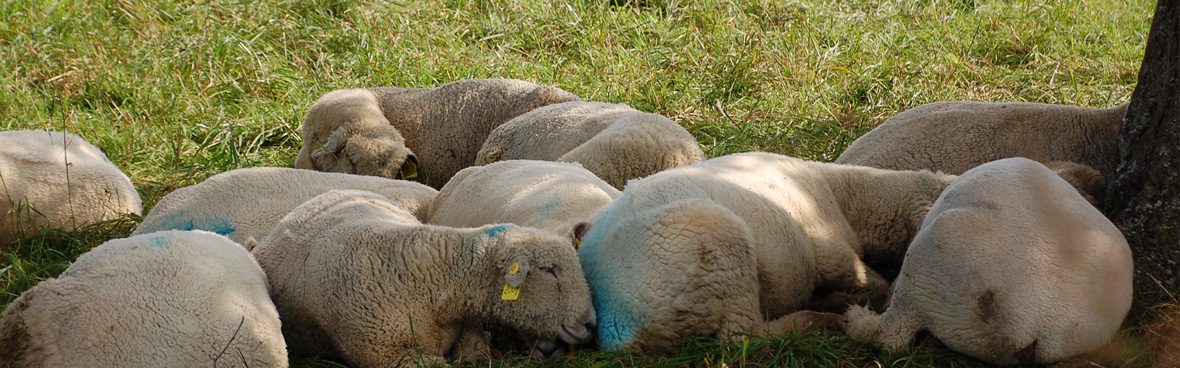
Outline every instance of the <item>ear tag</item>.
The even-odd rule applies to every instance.
[[[580,248],[581,243],[582,245],[582,240],[577,238],[575,238],[573,242],[573,244],[575,248],[576,249]]]
[[[508,283],[506,282],[502,290],[501,299],[505,301],[513,301],[518,299],[520,295],[520,287],[513,287]],[[511,276],[519,274],[521,268],[520,264],[513,262],[509,267],[507,274]]]
[[[505,283],[503,289],[502,288],[501,300],[508,301],[514,301],[519,299],[520,293],[520,288],[517,287],[513,287],[507,283]]]

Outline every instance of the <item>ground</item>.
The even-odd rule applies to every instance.
[[[314,100],[329,90],[362,86],[428,87],[463,78],[506,77],[557,85],[589,100],[619,102],[671,117],[693,133],[710,156],[759,150],[830,162],[854,139],[902,109],[940,100],[1024,101],[1107,107],[1127,101],[1134,87],[1155,2],[1144,0],[1108,0],[1055,2],[944,0],[900,1],[674,1],[348,1],[146,1],[128,0],[47,2],[17,0],[0,3],[0,79],[0,129],[45,129],[74,131],[97,145],[134,180],[149,207],[168,192],[234,167],[289,166],[300,147],[300,119]],[[927,339],[915,353],[890,355],[839,337],[807,336],[733,344],[691,343],[680,356],[654,357],[581,352],[549,363],[585,366],[628,364],[684,366],[975,366]],[[75,232],[36,235],[0,258],[0,308],[28,288],[61,272],[76,256],[106,239],[128,235],[136,218]],[[327,360],[301,360],[295,366],[332,366]],[[517,355],[507,364],[537,364]]]

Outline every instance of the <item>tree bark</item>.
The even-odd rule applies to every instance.
[[[1108,178],[1107,212],[1112,221],[1121,228],[1131,247],[1135,264],[1135,310],[1139,311],[1163,301],[1171,301],[1167,292],[1177,292],[1180,275],[1180,0],[1158,0],[1138,80],[1117,141],[1119,160],[1115,174]]]

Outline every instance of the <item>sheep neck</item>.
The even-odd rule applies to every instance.
[[[856,233],[865,257],[870,258],[900,256],[915,234],[923,216],[942,191],[954,177],[928,171],[896,171],[846,165],[827,164],[831,179],[830,186],[844,216]]]
[[[438,265],[440,281],[453,287],[447,291],[429,296],[435,309],[439,324],[444,324],[472,320],[486,320],[492,315],[486,303],[490,280],[500,281],[497,267],[488,267],[494,262],[493,255],[494,242],[482,232],[472,229],[457,229],[434,227],[445,233],[443,242],[430,244],[439,250],[442,262]]]

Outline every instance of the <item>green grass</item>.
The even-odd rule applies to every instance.
[[[1054,2],[946,0],[896,1],[733,1],[619,0],[554,2],[520,1],[363,2],[346,0],[237,2],[231,1],[9,1],[0,6],[0,129],[46,129],[74,131],[100,147],[136,182],[148,207],[170,191],[234,167],[289,166],[300,145],[299,122],[316,97],[333,89],[361,86],[431,86],[463,78],[508,77],[558,85],[587,99],[626,103],[673,118],[690,130],[711,156],[758,149],[823,161],[834,159],[852,140],[899,111],[927,102],[960,99],[1043,102],[1106,107],[1126,101],[1135,84],[1154,1],[1103,0]],[[933,346],[909,355],[892,356],[840,338],[797,337],[745,345],[698,343],[675,358],[583,353],[556,363],[579,366],[646,365],[730,366],[767,364],[790,366],[971,366],[971,362]],[[6,305],[26,288],[61,271],[79,254],[107,239],[127,235],[135,219],[105,227],[33,236],[0,258],[0,305]],[[511,363],[535,364],[520,356]]]

